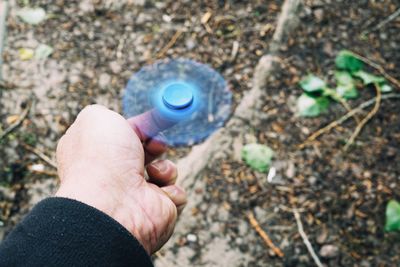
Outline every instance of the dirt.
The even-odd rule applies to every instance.
[[[297,82],[309,72],[332,79],[335,55],[342,49],[350,49],[381,65],[392,76],[399,79],[400,55],[399,18],[363,36],[363,32],[371,29],[399,8],[399,1],[321,1],[304,1],[298,27],[281,50],[280,70],[269,78],[262,123],[254,128],[249,126],[244,141],[232,135],[236,145],[224,159],[211,163],[195,184],[186,214],[191,214],[185,229],[181,229],[156,260],[157,266],[163,266],[162,257],[169,262],[179,259],[178,266],[313,266],[313,262],[299,234],[291,208],[299,208],[304,228],[316,252],[326,266],[397,266],[400,261],[399,234],[383,232],[385,206],[389,199],[400,199],[399,177],[400,107],[397,100],[384,100],[377,115],[370,121],[347,153],[341,149],[355,127],[355,122],[350,120],[300,151],[297,146],[313,132],[346,112],[339,104],[332,105],[329,112],[313,119],[297,117],[293,108],[296,97],[302,94]],[[239,103],[243,95],[251,86],[252,74],[259,58],[267,51],[282,1],[137,1],[30,1],[32,6],[41,6],[54,16],[38,26],[29,26],[20,22],[15,15],[15,7],[22,4],[11,1],[11,12],[8,22],[8,45],[5,50],[3,72],[11,88],[1,90],[0,107],[1,129],[9,127],[10,115],[19,115],[28,104],[33,104],[29,115],[20,127],[0,143],[0,224],[0,238],[12,228],[36,201],[56,188],[57,180],[54,169],[26,149],[26,143],[53,159],[57,141],[85,104],[101,103],[119,112],[121,95],[128,78],[143,65],[162,57],[186,57],[210,64],[225,76],[233,91],[235,104]],[[266,144],[275,150],[274,166],[278,171],[272,182],[267,180],[267,175],[251,171],[240,159],[240,146],[255,141]],[[21,61],[18,56],[19,47],[35,48],[39,42],[54,46],[54,54],[45,61]],[[254,213],[261,226],[286,256],[279,258],[268,248],[247,221],[246,214],[249,210]],[[364,88],[360,98],[348,103],[354,106],[375,96],[373,88]],[[170,149],[169,156],[176,159],[187,154],[188,149]],[[44,170],[32,172],[32,165],[44,164]],[[179,37],[168,49],[164,49],[175,35]],[[236,55],[231,54],[237,44],[239,48]],[[205,23],[208,12],[212,15]]]

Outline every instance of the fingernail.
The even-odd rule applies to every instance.
[[[175,186],[166,186],[168,187],[164,187],[163,190],[171,197],[175,197],[178,193],[178,192]]]
[[[163,173],[167,171],[168,169],[168,162],[164,161],[157,161],[159,162],[155,162],[153,165],[159,172]]]

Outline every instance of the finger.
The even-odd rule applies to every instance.
[[[149,164],[146,168],[147,172],[149,176],[149,180],[148,181],[155,184],[159,186],[164,186],[173,185],[175,182],[177,178],[177,169],[175,164],[169,160],[160,160]]]
[[[158,139],[151,139],[147,142],[144,144],[145,156],[145,163],[146,165],[153,161],[155,159],[162,155],[167,149],[167,146],[165,142],[156,138]]]
[[[161,188],[168,196],[173,202],[176,206],[177,207],[178,215],[181,213],[187,202],[187,196],[185,190],[180,187],[176,185],[171,185],[162,187]]]
[[[154,137],[160,132],[174,125],[175,123],[165,119],[154,109],[149,111],[128,119],[128,122],[132,128],[136,133],[142,142],[145,142]]]

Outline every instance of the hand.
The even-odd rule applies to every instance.
[[[170,161],[166,160],[152,161],[166,151],[165,145],[146,136],[140,130],[138,126],[144,120],[152,120],[149,116],[142,115],[126,121],[122,116],[99,105],[93,105],[87,107],[79,113],[75,121],[60,140],[57,149],[58,171],[61,183],[56,196],[75,199],[98,209],[115,219],[137,238],[150,255],[163,246],[172,234],[178,214],[183,208],[186,203],[186,195],[183,189],[174,184],[177,176],[176,166]],[[147,182],[144,177],[145,167],[150,178]]]

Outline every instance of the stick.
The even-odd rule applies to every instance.
[[[303,240],[303,242],[306,246],[308,251],[313,259],[315,263],[318,267],[323,267],[323,266],[320,260],[316,254],[305,232],[304,233],[303,225],[301,221],[300,215],[296,208],[292,210],[292,211],[294,215],[298,229],[298,231],[301,236]]]
[[[270,247],[274,252],[274,253],[280,257],[283,257],[284,255],[282,251],[277,247],[275,246],[267,234],[260,226],[258,222],[251,211],[247,215],[247,217],[249,221],[252,226],[256,231],[262,238],[268,247]]]
[[[396,79],[390,75],[385,71],[383,67],[376,63],[363,56],[351,51],[357,58],[373,68],[374,68],[383,75],[383,76],[397,87],[400,89],[400,82]]]
[[[393,20],[398,16],[400,15],[400,8],[393,13],[370,30],[367,30],[363,32],[363,35],[369,34],[369,33],[379,29],[381,28],[388,23]]]
[[[350,106],[343,98],[339,98],[339,101],[343,106],[346,110],[348,112],[352,111],[351,110],[351,107]],[[356,114],[353,114],[352,116],[357,123],[360,123],[360,120]]]
[[[328,132],[334,128],[340,125],[346,121],[356,113],[360,112],[367,107],[371,105],[376,102],[376,97],[373,98],[361,104],[356,108],[352,109],[351,111],[344,115],[340,118],[332,122],[331,123],[315,132],[306,139],[302,144],[298,145],[298,149],[302,149],[323,134]],[[394,98],[400,98],[400,94],[396,94],[392,93],[394,94],[388,94],[381,97],[381,100],[389,99]]]
[[[156,57],[157,59],[162,58],[169,49],[175,44],[177,40],[181,35],[184,32],[181,30],[177,30],[175,34],[173,35],[171,39],[163,49],[158,53],[157,53]]]
[[[374,26],[374,30],[380,29],[381,28],[386,24],[393,20],[398,16],[400,15],[400,8],[398,9],[384,20],[379,23],[375,28]]]
[[[53,160],[37,149],[25,143],[22,143],[22,146],[27,150],[31,152],[37,156],[45,162],[50,166],[55,169],[57,169],[57,165]]]
[[[374,107],[367,115],[357,126],[355,130],[344,147],[344,151],[347,151],[349,147],[353,144],[358,135],[367,122],[378,112],[380,106],[381,100],[381,93],[379,85],[375,83],[376,92],[377,96],[375,98],[375,103]]]
[[[28,104],[19,117],[19,119],[8,127],[8,128],[1,133],[0,134],[0,141],[3,139],[17,128],[19,127],[28,115],[30,110],[31,104],[32,103],[28,103]]]
[[[6,31],[6,22],[8,10],[8,1],[1,1],[0,4],[0,82],[2,79],[2,64],[3,60],[2,59],[3,55],[3,51],[5,39]]]

